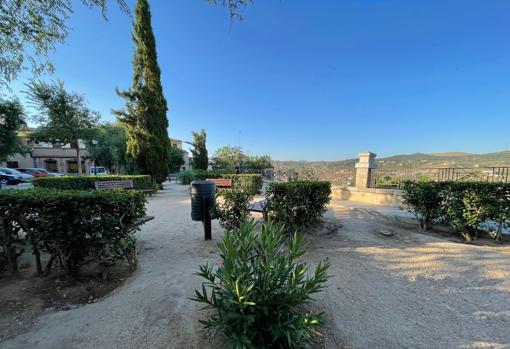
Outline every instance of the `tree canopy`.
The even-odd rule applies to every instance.
[[[109,172],[123,172],[132,173],[137,171],[127,156],[126,151],[126,134],[124,125],[120,123],[106,123],[99,126],[97,129],[94,139],[98,143],[94,146],[92,143],[92,139],[86,142],[86,148],[88,153],[91,158],[95,155],[96,163],[97,166],[103,166],[107,168]]]
[[[69,144],[76,149],[77,157],[78,173],[82,175],[81,158],[81,154],[79,142],[92,139],[95,135],[99,118],[99,114],[89,109],[83,96],[73,92],[66,91],[63,82],[32,82],[29,86],[28,96],[31,101],[38,112],[32,117],[35,123],[39,126],[31,137],[36,140],[53,143]]]
[[[0,99],[0,161],[6,161],[9,156],[19,153],[26,153],[27,151],[26,147],[22,145],[22,144],[16,132],[25,124],[25,116],[23,108],[18,99],[15,98],[10,100]]]
[[[179,167],[185,163],[183,153],[183,151],[176,146],[172,145],[171,144],[170,157],[170,172],[177,172],[181,168]]]
[[[272,160],[269,155],[255,156],[247,155],[241,147],[223,146],[215,151],[212,159],[214,168],[217,169],[233,170],[239,167],[241,169],[263,169],[272,168]]]
[[[37,75],[45,71],[53,72],[54,68],[48,55],[56,50],[57,45],[65,42],[70,30],[68,23],[70,16],[74,12],[75,1],[69,0],[54,0],[50,1],[32,0],[0,0],[0,62],[0,85],[6,85],[15,79],[21,71],[30,66],[33,74]],[[231,18],[243,19],[239,9],[252,2],[250,0],[206,0],[211,3],[228,8]],[[108,0],[79,0],[82,4],[88,7],[97,7],[101,9],[102,15],[106,18]],[[129,13],[129,8],[125,0],[115,0],[124,12]]]
[[[38,0],[1,0],[0,5],[0,60],[0,84],[5,85],[15,79],[28,63],[31,67],[34,74],[38,74],[44,71],[53,71],[53,67],[48,57],[49,53],[53,52],[58,44],[64,42],[69,33],[68,20],[73,11],[74,1],[66,0],[42,1]],[[83,5],[90,7],[99,7],[104,17],[106,14],[107,0],[80,0]],[[128,12],[128,7],[124,0],[116,0],[123,11]]]

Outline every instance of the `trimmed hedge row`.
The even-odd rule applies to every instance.
[[[326,181],[289,181],[291,182],[271,183],[266,194],[268,201],[268,205],[267,209],[272,220],[278,223],[283,223],[287,231],[292,232],[309,226],[315,224],[319,221],[326,210],[326,205],[330,202],[331,188],[331,183]]]
[[[232,179],[232,189],[234,190],[247,192],[253,195],[259,192],[262,188],[263,182],[261,174],[227,174],[216,171],[192,170],[178,172],[177,177],[181,184],[188,185],[193,181],[200,180],[204,180],[210,178],[227,178]]]
[[[112,176],[73,176],[51,177],[39,177],[32,180],[33,186],[41,188],[48,188],[66,190],[88,190],[95,189],[95,182],[100,181],[132,180],[133,182],[134,189],[154,189],[155,185],[150,175],[114,175]]]
[[[502,183],[468,182],[428,182],[405,182],[403,186],[403,202],[419,219],[422,229],[426,230],[430,224],[436,221],[443,221],[466,240],[469,241],[476,237],[479,230],[484,229],[493,230],[496,238],[500,242],[502,230],[510,227],[510,184]]]
[[[12,270],[16,270],[16,258],[21,252],[23,245],[31,245],[39,274],[47,274],[55,263],[66,275],[77,275],[81,266],[91,263],[96,263],[105,266],[117,260],[125,259],[133,270],[136,265],[136,240],[134,233],[137,228],[137,220],[145,215],[145,197],[142,191],[134,190],[78,191],[37,188],[29,190],[10,190],[0,191],[0,215],[3,230],[1,235],[2,251],[8,267]],[[50,256],[48,263],[43,267],[40,256],[42,252]]]

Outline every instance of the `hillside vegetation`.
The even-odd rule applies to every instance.
[[[402,155],[397,155],[389,157],[377,159],[378,167],[390,169],[393,168],[417,168],[440,167],[485,167],[510,166],[510,151],[503,151],[494,153],[480,154],[473,154],[461,152],[451,152],[427,154],[421,153]],[[290,170],[294,170],[298,171],[306,169],[311,169],[317,171],[334,171],[348,169],[353,169],[357,159],[349,159],[337,161],[273,161],[275,169],[285,171]]]

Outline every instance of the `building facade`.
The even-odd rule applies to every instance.
[[[53,172],[57,172],[68,175],[78,174],[78,167],[76,153],[76,145],[56,143],[54,144],[30,140],[29,136],[32,130],[26,130],[19,133],[22,142],[30,151],[26,154],[17,154],[8,158],[8,161],[1,164],[3,167],[16,168],[43,168]],[[85,174],[89,173],[90,168],[93,164],[88,155],[84,143],[80,141],[79,146],[81,151],[82,163],[82,173]]]
[[[182,140],[172,139],[171,140],[171,144],[179,149],[183,152],[183,157],[184,163],[185,164],[181,165],[180,171],[189,170],[193,169],[192,168],[191,163],[191,158],[189,157],[189,153],[185,150],[183,150],[182,145]]]

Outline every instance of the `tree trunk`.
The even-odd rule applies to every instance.
[[[77,161],[78,175],[82,175],[82,171],[81,156],[81,152],[80,147],[79,140],[76,140],[76,147]]]

